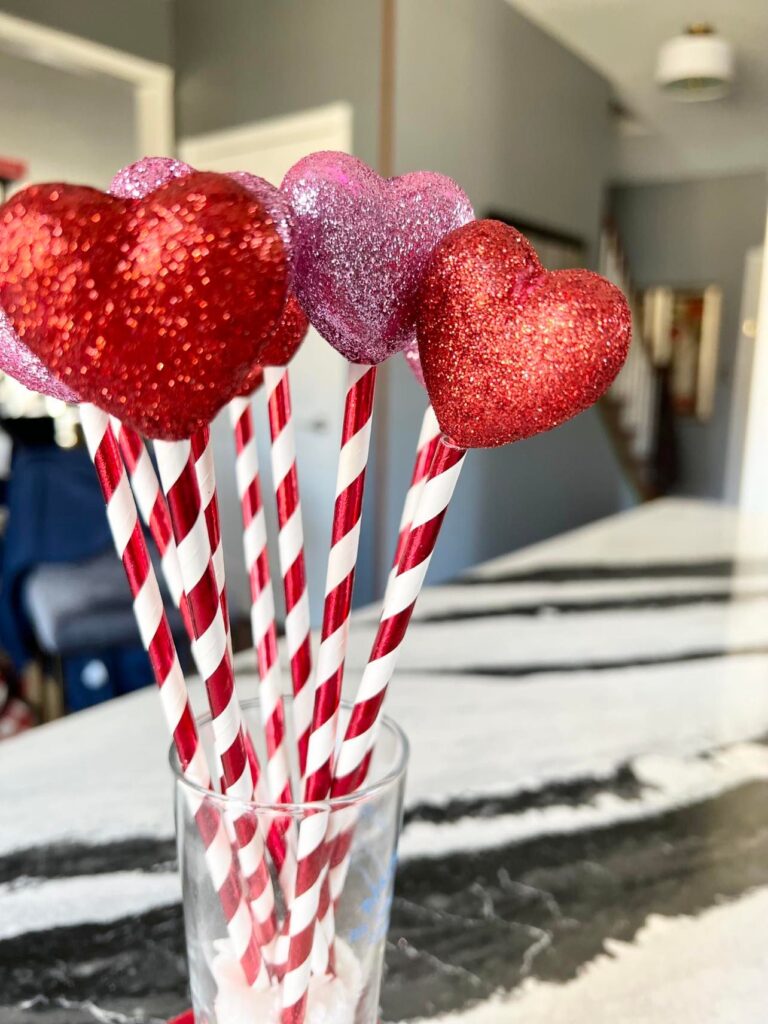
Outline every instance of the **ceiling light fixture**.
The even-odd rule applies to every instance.
[[[704,23],[690,25],[684,33],[665,42],[660,49],[657,62],[656,79],[661,88],[673,98],[683,101],[701,101],[721,99],[729,92],[734,73],[734,59],[732,47],[726,40],[719,36],[711,25]]]

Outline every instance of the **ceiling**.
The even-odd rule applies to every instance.
[[[635,115],[620,136],[615,172],[618,181],[648,181],[731,174],[768,168],[768,0],[508,0],[516,8],[599,71],[613,84],[618,99]],[[660,44],[692,22],[710,21],[735,47],[737,76],[732,95],[723,101],[693,104],[677,102],[660,93],[654,81],[656,55]]]

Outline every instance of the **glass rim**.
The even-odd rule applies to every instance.
[[[243,799],[209,789],[186,777],[182,770],[174,743],[170,744],[168,758],[174,781],[184,789],[228,807],[236,805],[247,808],[252,812],[285,815],[304,814],[309,811],[320,812],[329,812],[358,804],[397,783],[404,776],[409,758],[410,746],[407,736],[401,727],[389,716],[381,715],[378,729],[386,729],[395,737],[397,748],[392,766],[379,778],[345,795],[314,801],[275,802]],[[204,714],[194,717],[198,730],[211,724],[213,714],[208,709]],[[259,705],[259,697],[251,697],[240,702],[241,709],[245,710]],[[340,703],[340,710],[351,710],[353,703],[343,699]],[[293,695],[283,695],[289,702],[293,700]]]

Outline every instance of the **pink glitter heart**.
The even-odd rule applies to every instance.
[[[426,387],[418,348],[417,340],[414,337],[406,346],[403,351],[404,357],[408,366],[417,382],[423,387]]]
[[[142,199],[175,178],[181,178],[193,173],[193,168],[184,162],[166,157],[146,157],[121,169],[113,178],[108,189],[109,194],[126,199]]]
[[[0,309],[0,370],[12,377],[31,391],[66,402],[77,402],[79,399],[73,391],[51,373],[44,364],[21,340],[3,311]]]
[[[343,355],[352,362],[378,364],[414,339],[419,285],[431,253],[444,235],[474,218],[468,197],[450,178],[432,172],[417,172],[386,180],[358,159],[343,153],[320,152],[309,155],[291,168],[281,185],[290,202],[291,212],[294,288],[313,325]]]
[[[287,199],[283,192],[265,179],[247,172],[233,172],[228,175],[250,192],[269,214],[288,252],[290,252],[291,240],[290,215],[290,207]]]

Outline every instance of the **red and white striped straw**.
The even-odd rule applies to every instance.
[[[189,639],[194,639],[181,577],[181,573],[167,505],[148,450],[140,435],[133,428],[110,416],[112,431],[117,440],[141,517],[148,528],[160,555],[162,572],[174,605],[180,610]]]
[[[311,801],[325,798],[329,792],[345,660],[347,650],[355,570],[358,554],[366,469],[368,463],[376,376],[376,366],[349,364],[338,468],[330,550],[326,578],[324,610],[315,679],[313,716],[308,746],[304,800]],[[322,929],[315,930],[312,958],[313,973],[323,974],[327,970],[335,932],[334,908],[326,879],[321,884],[319,912]]]
[[[290,910],[287,962],[282,984],[282,999],[281,1018],[282,1024],[302,1024],[306,1013],[307,995],[312,965],[312,957],[316,923],[318,919],[320,894],[327,871],[327,837],[329,812],[319,807],[316,812],[303,817],[299,826],[296,884]]]
[[[134,601],[134,611],[144,646],[148,653],[160,694],[163,711],[185,777],[200,787],[209,789],[210,777],[157,582],[137,515],[136,506],[117,444],[106,414],[92,405],[84,404],[80,406],[81,422],[88,447],[106,503],[109,524],[118,554],[122,561]],[[248,986],[264,988],[270,981],[254,934],[251,914],[242,895],[239,876],[227,835],[219,815],[201,798],[193,812],[206,849],[206,861],[226,918],[229,936]]]
[[[337,797],[351,793],[364,781],[387,688],[395,669],[407,627],[423,584],[445,514],[463,464],[465,452],[440,436],[402,552],[395,578],[386,595],[379,625],[370,656],[362,677],[335,764],[331,795]]]
[[[285,632],[292,680],[294,725],[297,743],[300,775],[304,776],[308,741],[312,718],[313,698],[310,682],[311,668],[310,622],[305,562],[302,517],[297,474],[293,419],[291,405],[288,369],[284,367],[264,368],[264,378],[268,399],[268,414],[271,438],[272,479],[276,497],[278,528],[278,547],[286,609]]]
[[[308,745],[304,798],[309,802],[325,798],[329,791],[345,659],[347,651],[353,588],[359,544],[366,469],[368,463],[376,374],[376,366],[349,364],[338,468],[331,540],[326,579],[323,620],[316,669],[313,715]]]
[[[429,564],[446,509],[463,463],[463,452],[440,438],[439,433],[433,449],[433,462],[421,479],[419,502],[412,514],[393,579],[387,590],[379,630],[355,702],[335,766],[335,776],[331,791],[333,797],[353,792],[365,782],[387,685],[393,674],[403,639]],[[349,864],[348,856],[354,833],[354,814],[337,813],[331,821],[326,841],[329,854],[327,883],[330,897],[329,917],[342,892]],[[323,927],[329,931],[329,922],[323,921]]]
[[[285,716],[281,690],[274,602],[269,562],[266,524],[261,491],[257,444],[250,398],[235,398],[228,407],[234,434],[236,451],[235,470],[243,524],[243,540],[246,568],[249,578],[251,598],[251,621],[254,646],[256,650],[260,682],[260,708],[265,734],[267,757],[266,770],[271,800],[281,803],[293,801],[285,727]]]
[[[423,583],[445,513],[461,469],[465,452],[440,437],[407,537],[395,579],[386,596],[379,626],[368,663],[364,672],[334,768],[331,797],[349,795],[365,781],[387,687],[392,677],[407,627]],[[326,874],[330,877],[330,895],[334,894],[333,878],[328,867],[329,855],[335,862],[334,845],[345,844],[346,833],[351,832],[350,819],[337,812],[328,824],[328,812],[324,811],[302,821],[299,834],[295,906],[301,900],[301,914],[291,918],[287,969],[283,985],[283,1024],[299,1024],[304,1019],[312,956],[313,934]],[[345,852],[337,867],[338,872],[346,872]]]
[[[392,581],[396,575],[397,568],[419,500],[424,483],[432,461],[440,433],[439,425],[430,403],[425,411],[417,444],[416,455],[409,488],[403,506],[396,548],[388,583]]]
[[[187,599],[183,589],[180,567],[167,504],[146,446],[137,432],[114,417],[109,418],[118,441],[142,518],[148,527],[161,555],[161,564],[172,599],[181,612],[187,633],[192,643],[193,657],[197,653]],[[208,512],[206,523],[212,545],[218,543],[220,562],[217,585],[224,586],[223,556],[218,518],[213,526]],[[211,465],[198,458],[196,465],[198,480],[207,491],[213,478]],[[247,755],[253,770],[259,772],[253,765],[257,760],[251,737],[246,730]],[[221,589],[222,611],[226,614],[225,590]]]
[[[215,747],[220,758],[227,794],[246,803],[252,799],[258,782],[258,762],[249,760],[242,716],[234,685],[234,675],[228,647],[221,602],[212,560],[207,526],[190,441],[155,441],[155,449],[161,481],[167,499],[177,546],[183,581],[188,600],[198,656],[208,695]],[[240,864],[245,876],[258,937],[263,950],[269,951],[276,932],[274,896],[261,835],[254,815],[242,814],[234,822]]]
[[[191,446],[209,540],[212,560],[221,604],[230,658],[233,656],[230,620],[227,601],[224,556],[216,484],[213,448],[210,428],[206,426],[197,431],[191,438]]]
[[[197,431],[191,438],[191,445],[209,539],[212,561],[214,569],[226,634],[229,657],[233,661],[234,657],[231,627],[226,588],[224,551],[216,486],[215,468],[213,446],[210,428],[206,426]],[[252,768],[258,760],[254,743],[245,721],[243,722],[247,756]],[[260,777],[257,768],[253,777]]]

